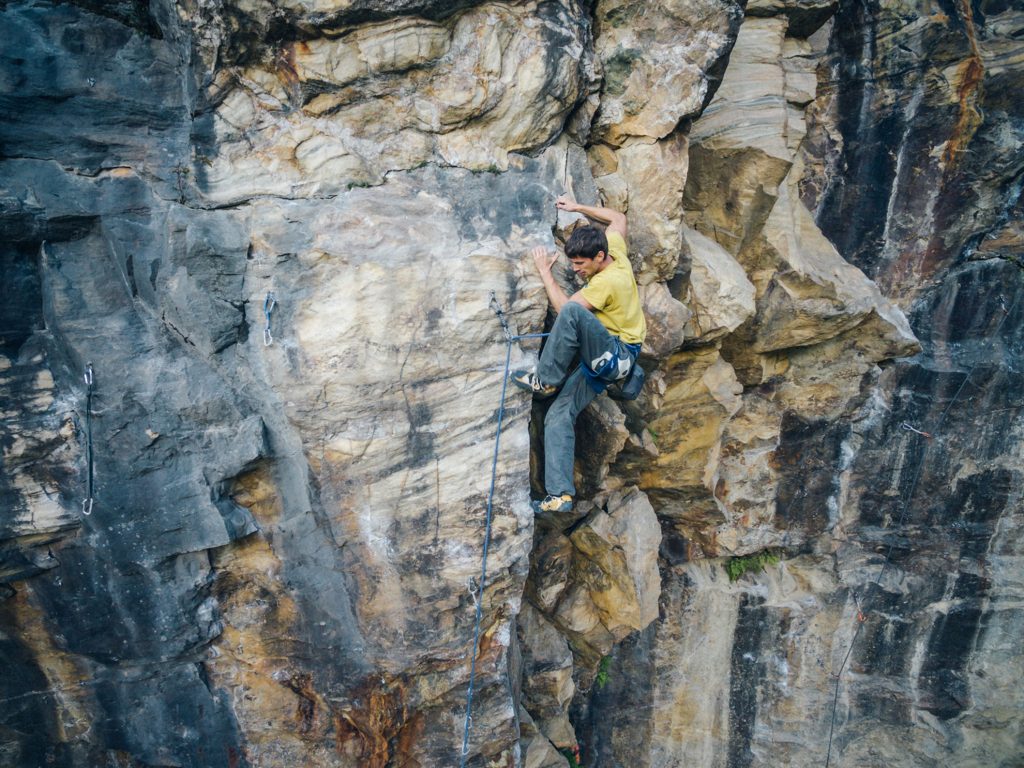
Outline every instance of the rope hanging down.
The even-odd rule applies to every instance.
[[[490,485],[487,499],[481,575],[476,585],[475,595],[471,589],[476,609],[474,627],[473,642],[470,652],[471,663],[468,688],[463,740],[460,762],[460,768],[465,768],[469,749],[469,738],[472,721],[472,709],[476,663],[483,609],[483,594],[486,583],[488,553],[491,534],[493,505],[500,440],[502,429],[512,347],[515,342],[526,339],[547,337],[545,333],[513,335],[506,316],[492,290],[490,294],[490,306],[500,321],[506,341],[506,354],[492,463]]]
[[[932,432],[920,430],[905,422],[900,425],[900,429],[915,433],[927,439],[908,491],[901,504],[902,509],[894,530],[902,528],[924,466],[928,452],[933,445],[932,440],[939,434],[952,407],[959,399],[966,385],[973,375],[978,363],[974,362],[950,401],[939,417]],[[859,595],[854,591],[853,596],[857,609],[857,625],[847,651],[836,675],[825,767],[829,768],[832,748],[841,679],[854,647],[866,620],[868,611],[863,606]],[[891,541],[884,557],[882,567],[875,579],[869,582],[869,587],[878,587],[891,564],[891,558],[895,545]],[[1000,305],[1004,314],[993,334],[993,338],[998,338],[1006,319],[1014,312],[1020,295],[1018,291],[1011,308],[1007,310],[1004,298],[1000,297]],[[869,590],[865,589],[861,593],[865,596]]]
[[[86,363],[83,377],[86,387],[86,406],[85,410],[87,474],[86,481],[86,497],[82,503],[82,514],[88,517],[92,513],[94,501],[93,487],[94,483],[94,472],[92,426],[92,401],[94,386],[94,373],[92,363]]]

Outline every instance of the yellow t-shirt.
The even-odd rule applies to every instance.
[[[580,293],[595,309],[595,315],[609,332],[630,344],[642,344],[646,334],[646,325],[632,268],[627,256],[626,242],[618,232],[608,230],[606,234],[608,242],[608,254],[613,258],[613,263],[592,277]]]

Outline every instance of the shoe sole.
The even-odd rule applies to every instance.
[[[517,379],[510,376],[509,379],[514,385],[524,391],[529,392],[536,398],[543,399],[553,396],[557,393],[557,389],[552,389],[549,391],[538,391],[528,384],[521,382]]]
[[[559,514],[571,512],[573,508],[572,504],[564,508],[560,508],[553,510],[546,510],[540,507],[540,502],[531,501],[531,507],[535,514]]]

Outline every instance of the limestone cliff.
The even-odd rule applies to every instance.
[[[1014,3],[790,0],[527,0],[512,2],[409,0],[14,0],[0,4],[0,260],[3,276],[0,306],[0,763],[15,766],[459,766],[714,766],[1017,766],[1024,751],[1022,552],[1024,161],[1024,13]],[[534,519],[528,503],[543,450],[538,431],[545,404],[510,392],[504,403],[485,584],[479,584],[506,349],[492,294],[518,333],[540,333],[548,319],[543,288],[527,254],[532,245],[556,246],[576,222],[552,205],[561,192],[624,210],[650,333],[642,351],[649,384],[635,403],[600,398],[580,417],[577,468],[581,497],[572,515]],[[468,751],[461,755],[472,657],[476,659]],[[537,342],[515,343],[512,361],[531,361]],[[472,645],[478,599],[482,609],[480,643]]]

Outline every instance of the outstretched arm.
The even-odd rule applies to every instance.
[[[607,230],[616,231],[625,239],[627,233],[627,219],[623,213],[604,207],[582,205],[571,201],[566,195],[557,197],[556,207],[562,210],[581,213],[588,218],[607,224]]]
[[[571,297],[567,296],[555,279],[552,273],[552,269],[558,258],[558,252],[549,252],[544,246],[539,246],[532,249],[531,253],[545,288],[550,303],[557,313],[561,311],[562,307],[568,302],[572,301],[582,304],[587,310],[593,310],[593,306],[582,297],[582,292],[578,291]]]

